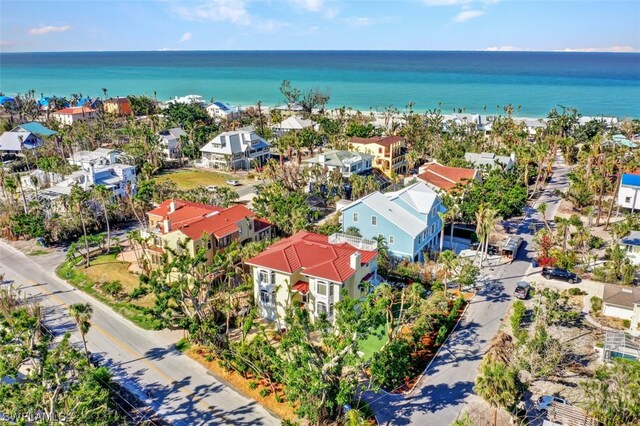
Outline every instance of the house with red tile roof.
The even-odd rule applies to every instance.
[[[349,141],[349,147],[359,152],[374,155],[374,159],[373,166],[381,170],[388,176],[392,174],[406,174],[407,170],[406,155],[406,143],[404,138],[400,136],[393,136],[379,137],[368,138],[352,137]]]
[[[76,107],[70,107],[66,108],[56,111],[52,114],[52,118],[56,120],[60,123],[64,125],[71,125],[75,122],[85,120],[89,121],[93,120],[97,118],[97,110],[86,106],[78,106]]]
[[[228,246],[234,242],[244,243],[251,241],[259,241],[272,237],[271,223],[256,216],[254,212],[242,205],[235,205],[226,209],[221,207],[191,202],[183,200],[166,200],[161,205],[147,213],[149,224],[149,230],[144,233],[149,239],[147,255],[152,265],[163,265],[162,254],[167,252],[167,247],[175,251],[181,243],[186,243],[185,248],[194,256],[200,248],[206,248],[207,256],[207,262],[211,264],[215,252]]]
[[[377,245],[375,241],[343,234],[335,234],[328,236],[304,231],[300,231],[292,236],[274,244],[255,257],[244,262],[251,267],[254,280],[254,295],[261,316],[268,320],[282,322],[286,304],[297,301],[304,304],[313,319],[317,318],[321,315],[326,315],[331,321],[334,317],[334,305],[340,300],[343,290],[351,297],[362,297],[365,293],[363,281],[377,282]]]
[[[433,162],[420,167],[419,172],[416,179],[425,183],[435,190],[449,193],[455,188],[460,188],[475,180],[479,180],[479,175],[477,170],[464,168],[446,166]]]

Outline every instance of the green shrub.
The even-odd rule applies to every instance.
[[[133,299],[137,299],[146,295],[149,293],[149,289],[147,287],[140,285],[132,290],[129,296]]]
[[[372,380],[378,385],[389,390],[396,389],[404,383],[404,379],[410,375],[409,370],[411,360],[409,343],[402,339],[388,343],[381,351],[374,354],[371,360],[370,369]]]
[[[250,381],[248,385],[250,389],[256,389],[258,386],[258,382],[254,381]]]
[[[269,395],[270,393],[270,391],[268,389],[264,388],[259,391],[260,396],[265,397]]]
[[[630,328],[631,324],[631,321],[627,319],[623,320],[623,326],[626,328]]]
[[[112,282],[106,283],[101,286],[102,290],[107,294],[115,298],[117,298],[123,290],[123,288],[122,284],[118,281],[114,281]]]
[[[590,300],[591,304],[591,310],[592,312],[597,314],[601,313],[601,312],[603,308],[603,303],[602,299],[596,296],[592,296]]]
[[[524,304],[521,300],[516,300],[513,305],[513,312],[510,318],[511,325],[514,336],[517,336],[518,332],[519,331],[523,321],[526,314],[526,308]]]
[[[449,332],[450,327],[447,325],[442,325],[439,330],[435,341],[435,344],[439,346],[439,345],[443,344],[447,337]]]
[[[586,295],[587,293],[581,289],[576,287],[574,287],[567,290],[568,294],[572,296],[581,295]]]
[[[181,338],[175,345],[177,350],[181,352],[185,352],[191,345],[189,341],[185,338]]]
[[[431,286],[431,290],[435,292],[438,291],[443,291],[444,289],[444,283],[439,281],[435,281]]]

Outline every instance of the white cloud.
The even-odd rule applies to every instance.
[[[473,0],[423,0],[424,3],[428,6],[450,6],[466,4],[471,2]]]
[[[185,19],[194,20],[229,21],[236,24],[243,25],[249,25],[251,21],[251,17],[247,11],[244,0],[208,0],[193,6],[180,5],[173,8],[174,12]]]
[[[502,52],[517,51],[525,51],[530,49],[526,49],[514,46],[510,46],[506,45],[508,46],[502,46],[488,47],[483,50],[488,51],[498,51]]]
[[[29,30],[29,34],[35,36],[44,35],[49,33],[60,32],[65,32],[71,29],[71,25],[66,25],[62,26],[46,26],[36,27]]]
[[[486,12],[481,10],[463,10],[463,11],[456,15],[453,19],[454,22],[461,23],[471,20],[484,15],[486,14]]]
[[[598,47],[576,48],[566,48],[559,51],[566,52],[601,52],[624,53],[629,53],[636,52],[640,51],[632,46],[612,46],[608,47]]]
[[[289,2],[302,9],[312,12],[317,12],[321,11],[322,7],[324,4],[324,0],[289,0]]]
[[[188,41],[192,38],[192,34],[189,32],[187,32],[182,35],[183,36],[179,39],[178,43],[183,43]]]

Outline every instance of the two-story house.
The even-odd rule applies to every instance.
[[[63,125],[71,125],[76,122],[81,121],[91,121],[97,119],[97,110],[86,106],[78,106],[76,107],[70,107],[62,109],[57,111],[52,114],[52,118],[56,120]]]
[[[158,133],[158,137],[161,148],[164,155],[167,160],[175,160],[179,159],[180,155],[179,149],[180,143],[180,138],[187,134],[182,128],[178,127],[161,131]]]
[[[207,264],[211,264],[215,252],[228,246],[234,242],[260,241],[271,237],[271,224],[267,221],[256,216],[254,212],[241,205],[236,205],[225,209],[221,207],[189,202],[182,200],[166,200],[161,205],[147,213],[150,228],[143,234],[150,239],[146,253],[152,265],[157,266],[162,266],[162,255],[167,248],[178,251],[181,243],[186,243],[185,249],[194,256],[201,247],[206,247]]]
[[[328,150],[316,156],[302,161],[310,167],[317,165],[324,167],[330,170],[338,169],[342,174],[343,177],[348,179],[351,175],[364,174],[372,170],[373,155],[349,151],[332,150]]]
[[[627,173],[622,175],[619,189],[617,202],[620,207],[631,210],[633,212],[640,210],[640,171],[636,171],[631,173]]]
[[[436,251],[439,245],[439,238],[442,222],[438,213],[443,213],[447,210],[442,204],[439,195],[424,183],[419,182],[398,191],[386,193],[375,192],[353,202],[342,210],[342,224],[344,232],[351,227],[357,228],[362,236],[372,239],[380,236],[384,237],[389,249],[389,254],[396,258],[414,261],[422,261],[424,257],[424,252],[429,250]]]
[[[469,163],[476,169],[482,169],[480,170],[488,169],[501,168],[506,171],[512,170],[515,163],[515,153],[513,153],[509,156],[501,156],[488,152],[477,153],[467,152],[464,156],[465,160]]]
[[[377,282],[377,242],[365,239],[342,234],[328,236],[302,231],[274,244],[255,257],[244,262],[251,266],[254,283],[254,296],[261,316],[282,326],[287,302],[296,302],[303,303],[313,319],[325,314],[331,321],[334,317],[334,304],[341,300],[341,292],[345,291],[351,297],[361,297],[366,294],[363,281]]]
[[[128,116],[133,115],[132,108],[130,100],[126,97],[116,97],[114,98],[110,98],[103,101],[102,106],[105,113],[113,114],[119,116]]]
[[[406,144],[405,139],[399,136],[389,136],[385,137],[378,137],[366,138],[354,137],[350,139],[349,144],[350,148],[365,153],[374,155],[374,159],[373,166],[381,170],[388,176],[395,174],[406,174],[407,170],[406,155]]]
[[[202,154],[202,160],[195,165],[202,167],[226,170],[248,169],[254,167],[259,167],[265,164],[269,157],[270,153],[270,144],[257,134],[250,130],[236,130],[222,133],[214,138],[203,147],[200,150]]]
[[[206,107],[207,112],[211,117],[216,118],[220,118],[226,120],[237,120],[241,118],[242,112],[240,107],[217,101],[216,101]]]
[[[474,181],[480,181],[480,175],[478,171],[474,169],[444,166],[436,162],[432,162],[420,167],[419,173],[414,179],[425,183],[431,188],[438,192],[450,193],[454,190],[461,188]]]
[[[317,125],[314,121],[305,119],[297,116],[290,116],[283,120],[283,121],[272,126],[272,129],[276,137],[280,137],[289,132],[294,131],[300,131],[308,128],[312,128],[316,129]]]

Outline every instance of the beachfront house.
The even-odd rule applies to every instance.
[[[104,112],[107,113],[119,116],[128,116],[133,115],[132,109],[130,101],[127,97],[117,97],[113,98],[107,99],[102,102],[102,107]]]
[[[321,166],[331,171],[336,169],[340,171],[343,177],[347,179],[352,175],[365,174],[371,171],[374,157],[373,155],[349,151],[333,150],[328,150],[313,157],[302,161],[310,167]]]
[[[241,118],[242,112],[240,107],[217,101],[216,101],[206,107],[207,112],[211,117],[215,118],[219,118],[225,120],[237,120]]]
[[[71,125],[76,122],[81,121],[94,121],[97,117],[97,110],[86,106],[79,106],[75,107],[70,107],[66,108],[56,111],[51,115],[53,119],[57,120],[60,124],[65,125]]]
[[[411,261],[421,261],[425,258],[424,253],[437,250],[439,246],[439,238],[442,222],[438,213],[447,212],[438,194],[424,183],[418,182],[398,191],[385,193],[375,192],[359,199],[342,209],[342,221],[343,233],[350,228],[357,228],[362,236],[371,239],[382,236],[388,245],[390,255],[399,259],[407,259]]]
[[[513,153],[509,156],[501,156],[488,152],[476,153],[468,152],[464,154],[464,159],[476,169],[484,170],[487,169],[501,168],[506,171],[511,171],[515,163],[515,153]]]
[[[261,241],[272,237],[272,228],[269,222],[256,216],[254,212],[242,205],[235,205],[226,209],[216,206],[171,199],[164,201],[161,205],[147,213],[149,228],[143,232],[144,237],[149,237],[149,244],[145,249],[146,255],[152,265],[157,267],[163,265],[162,256],[165,252],[170,253],[167,249],[180,250],[180,243],[184,243],[187,251],[194,257],[200,248],[206,248],[206,262],[210,265],[216,252],[227,247],[234,242],[243,243],[253,241]]]
[[[204,106],[206,103],[205,99],[199,95],[192,94],[184,96],[178,97],[177,96],[172,99],[167,101],[166,104],[188,104],[186,105],[193,104],[200,105]]]
[[[438,192],[450,193],[455,189],[461,188],[473,181],[480,179],[478,171],[473,169],[446,166],[433,162],[420,167],[419,174],[415,176],[415,180],[424,182],[433,189]]]
[[[166,160],[176,160],[180,158],[180,149],[179,151],[181,137],[188,135],[181,127],[177,127],[161,131],[158,134],[159,142],[163,153]]]
[[[317,123],[311,120],[304,119],[300,117],[294,115],[288,117],[281,122],[275,124],[272,128],[273,132],[276,137],[280,137],[285,134],[292,131],[300,131],[309,128],[317,129]]]
[[[377,284],[377,246],[375,241],[342,234],[334,234],[330,236],[301,231],[274,244],[255,257],[244,262],[251,266],[254,285],[254,297],[260,316],[271,321],[278,321],[279,326],[283,325],[286,304],[290,301],[302,303],[313,320],[325,314],[330,321],[335,318],[334,305],[341,300],[343,291],[354,298],[366,295],[364,280]]]
[[[374,156],[373,166],[380,170],[388,176],[403,174],[407,173],[406,150],[406,143],[404,138],[399,136],[388,136],[386,137],[373,137],[369,138],[353,137],[349,140],[349,144],[350,148],[359,152],[370,154]]]
[[[618,193],[618,198],[617,202],[618,206],[632,211],[633,212],[640,209],[640,173],[629,173],[621,175],[622,176]]]
[[[214,138],[200,149],[203,158],[195,165],[199,167],[226,170],[245,170],[255,167],[260,167],[264,165],[268,159],[270,154],[270,144],[256,133],[251,130],[236,130],[222,133]]]

